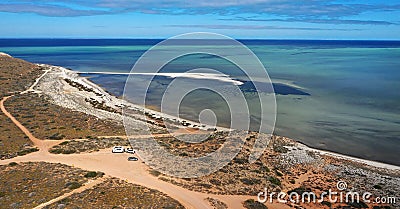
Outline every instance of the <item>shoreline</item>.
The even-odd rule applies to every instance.
[[[353,162],[360,163],[370,166],[378,168],[380,168],[392,170],[396,170],[400,171],[400,166],[390,164],[382,162],[365,159],[347,155],[327,150],[318,149],[311,146],[309,146],[299,141],[295,141],[298,148],[302,148],[308,151],[315,152],[319,154],[333,157],[339,159],[348,160]]]
[[[79,138],[76,144],[74,137],[57,140],[48,140],[48,134],[34,136],[37,131],[28,126],[30,121],[24,120],[25,112],[15,112],[15,105],[23,106],[31,104],[34,108],[30,112],[37,116],[37,121],[44,121],[39,116],[44,110],[36,111],[35,107],[44,105],[50,107],[48,116],[56,119],[64,116],[50,114],[60,110],[65,113],[65,117],[86,120],[90,115],[90,120],[109,121],[114,120],[110,128],[122,125],[122,121],[130,123],[139,127],[150,126],[152,137],[167,137],[166,144],[176,147],[172,136],[179,134],[191,135],[207,133],[215,135],[205,147],[194,145],[182,146],[189,153],[201,153],[208,150],[212,151],[221,140],[229,139],[223,131],[211,131],[203,132],[182,126],[167,133],[160,123],[152,124],[147,122],[157,120],[150,115],[142,115],[149,109],[140,107],[118,98],[108,93],[90,80],[79,76],[75,73],[62,67],[36,64],[41,68],[33,66],[32,69],[41,69],[36,71],[34,79],[22,89],[9,96],[24,101],[15,103],[11,100],[9,113],[2,103],[2,111],[32,142],[36,142],[37,152],[0,161],[0,165],[11,165],[29,162],[57,163],[74,167],[85,170],[102,172],[108,176],[159,191],[177,201],[186,208],[213,208],[214,206],[208,198],[224,203],[228,208],[242,208],[248,200],[257,200],[257,192],[267,189],[271,191],[278,189],[285,192],[306,188],[316,192],[336,188],[335,182],[340,181],[350,183],[352,189],[363,192],[370,191],[377,197],[398,193],[399,189],[400,170],[395,166],[373,162],[311,148],[289,138],[276,135],[272,137],[254,132],[245,133],[246,141],[240,153],[225,167],[209,175],[189,179],[176,177],[152,171],[152,161],[143,162],[142,154],[146,155],[146,150],[137,149],[135,155],[139,160],[138,164],[126,160],[130,154],[112,154],[111,147],[118,145],[129,146],[128,137],[132,139],[148,139],[148,135],[142,135],[143,130],[134,130],[133,135],[126,136],[125,131],[120,131],[117,136],[97,135],[95,140],[86,134],[75,136]],[[245,158],[250,155],[254,140],[256,135],[268,137],[270,142],[257,163],[246,162]],[[277,208],[282,208],[304,207],[301,203],[286,203],[266,203],[266,207]],[[142,112],[137,111],[129,114],[125,121],[118,110],[124,106],[141,108]],[[114,144],[109,144],[107,137],[123,137]],[[55,123],[68,127],[76,124],[57,120]],[[179,169],[181,164],[176,161],[162,166],[170,166]],[[322,208],[323,204],[306,204],[306,208]],[[66,150],[76,150],[73,152],[52,153],[53,149]],[[183,153],[173,148],[171,151],[176,154]],[[39,123],[37,127],[44,127],[45,123]],[[104,134],[115,133],[108,129]],[[399,207],[398,203],[394,202],[392,206]],[[248,179],[255,183],[248,185]],[[335,207],[343,205],[333,203]],[[82,126],[88,130],[93,128]],[[107,145],[96,144],[105,142]],[[371,207],[377,204],[367,204]],[[6,95],[3,100],[8,100]],[[82,193],[89,191],[85,189]]]
[[[203,124],[196,123],[192,121],[184,119],[180,119],[151,109],[146,108],[116,97],[107,92],[101,87],[91,81],[87,78],[79,75],[81,73],[76,71],[70,70],[60,66],[54,66],[48,65],[38,64],[36,65],[50,67],[49,73],[47,72],[48,75],[54,73],[58,76],[60,76],[65,79],[70,79],[93,90],[93,91],[101,93],[102,97],[102,101],[114,108],[119,108],[123,106],[137,110],[141,111],[143,115],[144,114],[148,114],[151,118],[156,119],[165,119],[173,121],[177,121],[182,124],[182,123],[187,122],[191,124],[190,126],[185,126],[181,125],[180,128],[200,128]],[[400,166],[390,164],[356,157],[351,156],[326,150],[322,150],[306,145],[301,142],[291,139],[291,140],[295,142],[297,147],[305,149],[309,151],[316,152],[322,155],[325,155],[354,162],[360,163],[378,168],[393,170],[400,170]],[[220,127],[214,127],[218,129],[216,130],[228,131],[231,130],[226,128]],[[82,95],[85,96],[96,97],[96,95],[91,94],[87,94],[91,92],[85,92],[87,93]],[[73,108],[67,106],[67,108],[73,109],[79,111],[83,110],[77,107]],[[91,112],[90,114],[98,117],[99,115],[95,113]],[[105,110],[98,109],[98,111],[103,111]],[[205,128],[214,128],[206,126]],[[121,122],[121,114],[119,120]],[[40,80],[38,84],[40,87]],[[101,116],[98,118],[102,118]],[[194,127],[192,126],[197,125]]]
[[[86,107],[91,108],[84,104],[86,102],[81,100],[85,98],[89,98],[101,103],[103,103],[107,106],[116,110],[126,109],[127,111],[132,110],[142,114],[134,114],[135,119],[147,120],[143,117],[147,114],[150,118],[158,120],[161,119],[166,119],[180,124],[185,123],[191,124],[186,126],[182,125],[177,125],[177,127],[186,128],[213,129],[215,128],[226,131],[230,129],[222,127],[214,127],[194,122],[186,119],[182,119],[144,107],[116,97],[117,96],[112,95],[98,85],[92,82],[87,78],[79,75],[79,72],[75,71],[59,66],[54,66],[43,64],[37,64],[40,66],[50,68],[50,71],[46,74],[51,78],[46,80],[60,80],[58,81],[49,81],[52,83],[39,82],[39,88],[41,92],[48,95],[56,100],[56,104],[71,109],[90,114],[100,118],[107,118],[119,121],[126,119],[127,115],[112,113],[110,116],[109,112],[97,108],[101,113],[90,111],[88,112],[81,108]],[[69,80],[87,89],[78,92],[73,97],[65,97],[64,90],[70,90],[72,86],[64,80]],[[61,101],[58,97],[59,96],[74,100],[76,106],[68,105]],[[46,88],[55,82],[61,85],[59,88]],[[104,115],[105,111],[108,114]],[[40,86],[41,84],[45,86]]]

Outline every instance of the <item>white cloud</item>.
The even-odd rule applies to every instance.
[[[346,4],[342,3],[336,3],[331,0],[299,0],[295,1],[283,0],[244,0],[240,1],[236,0],[215,1],[203,0],[189,0],[185,1],[173,0],[155,1],[157,0],[102,0],[98,1],[90,0],[85,1],[81,0],[44,0],[40,1],[26,0],[4,0],[0,5],[0,11],[5,12],[30,12],[48,16],[81,16],[105,14],[112,14],[133,12],[171,14],[216,14],[225,15],[250,14],[267,14],[288,17],[302,17],[333,18],[358,15],[365,12],[372,11],[385,11],[383,12],[397,11],[400,9],[400,5],[388,5],[383,3],[374,5],[370,4],[353,3],[356,1],[349,0]],[[89,9],[81,9],[80,6],[84,7]]]

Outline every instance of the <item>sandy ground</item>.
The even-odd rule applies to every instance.
[[[76,167],[87,170],[101,171],[110,176],[119,178],[124,180],[160,191],[167,194],[178,201],[187,208],[212,208],[205,199],[206,197],[210,197],[218,199],[226,203],[229,208],[242,208],[242,202],[248,199],[257,199],[253,196],[223,195],[215,195],[196,192],[165,182],[149,174],[147,166],[140,160],[135,162],[127,161],[127,157],[132,155],[125,153],[122,154],[112,153],[110,149],[106,149],[95,153],[64,155],[56,155],[45,152],[38,152],[12,159],[0,161],[0,164],[7,164],[11,162],[39,162],[41,161],[53,163],[60,163]],[[290,208],[285,205],[276,205],[272,208]]]
[[[244,196],[236,196],[212,195],[191,191],[163,181],[149,174],[148,169],[149,169],[141,160],[134,162],[127,161],[127,157],[131,155],[126,153],[120,154],[112,153],[110,149],[100,150],[99,152],[83,154],[61,155],[49,154],[48,149],[53,146],[62,142],[59,140],[40,140],[35,137],[17,120],[8,112],[4,106],[4,102],[11,97],[5,97],[0,102],[0,107],[3,113],[12,120],[13,123],[24,132],[39,150],[38,152],[32,153],[27,155],[0,161],[0,164],[4,165],[13,162],[41,162],[60,163],[72,166],[75,166],[85,170],[101,171],[110,176],[126,180],[130,182],[161,191],[167,194],[178,201],[187,208],[212,208],[205,199],[207,197],[211,197],[219,199],[228,204],[229,208],[242,208],[242,202],[247,199],[256,197]],[[149,136],[141,136],[145,137]]]
[[[127,161],[127,158],[133,155],[126,153],[112,153],[110,149],[105,149],[95,153],[75,154],[66,155],[58,154],[58,155],[49,153],[47,149],[63,141],[57,140],[40,140],[35,137],[18,121],[5,109],[4,102],[10,97],[5,97],[0,102],[0,107],[3,113],[13,121],[32,141],[39,149],[39,151],[27,155],[0,161],[1,166],[13,162],[39,162],[60,163],[81,168],[85,170],[102,171],[107,175],[125,180],[131,183],[137,184],[157,190],[167,194],[178,201],[187,208],[212,208],[205,198],[210,197],[218,199],[226,203],[229,208],[243,208],[242,202],[248,199],[256,199],[256,196],[224,195],[214,195],[191,191],[186,189],[161,180],[151,175],[148,171],[149,169],[140,158],[140,156],[136,155],[140,160],[135,162]],[[73,193],[83,191],[82,189],[89,188],[96,184],[90,183],[81,189],[65,195],[59,198],[54,199],[51,203]],[[272,204],[269,208],[291,208],[287,206],[280,204]],[[45,203],[38,208],[48,205]],[[148,137],[147,135],[137,137]]]
[[[11,162],[39,162],[41,161],[53,163],[60,163],[81,168],[86,170],[101,171],[110,176],[115,177],[137,184],[164,192],[173,198],[177,200],[187,208],[211,208],[211,206],[203,199],[210,196],[221,200],[229,204],[229,208],[241,208],[241,202],[252,197],[234,196],[222,196],[210,195],[191,191],[160,180],[148,173],[148,168],[141,160],[134,162],[127,161],[127,157],[132,155],[126,153],[120,154],[111,153],[111,149],[107,149],[94,153],[67,155],[56,155],[43,151],[30,154],[12,159],[0,161],[0,164],[7,164]]]

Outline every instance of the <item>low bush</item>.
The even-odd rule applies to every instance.
[[[271,176],[270,176],[268,180],[273,184],[277,185],[278,186],[282,185],[281,184],[280,180],[278,178]]]
[[[158,176],[162,174],[158,171],[154,170],[151,170],[149,171],[151,175],[158,177]]]
[[[91,171],[87,173],[84,175],[84,177],[89,178],[93,178],[97,176],[97,172],[93,171]]]
[[[243,204],[244,207],[248,209],[268,209],[268,207],[261,203],[252,199],[247,199],[249,200],[246,200]]]
[[[247,185],[251,185],[260,184],[261,182],[261,180],[253,178],[244,178],[240,180],[242,181],[242,182]]]
[[[73,190],[78,188],[82,186],[82,184],[78,182],[70,182],[66,184],[66,187],[69,189]]]
[[[7,165],[11,166],[15,166],[19,164],[15,162],[11,162]]]

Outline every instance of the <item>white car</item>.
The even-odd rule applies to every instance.
[[[128,161],[138,161],[138,158],[134,157],[128,157]]]
[[[124,147],[120,146],[115,146],[114,148],[113,146],[112,153],[124,153]]]
[[[126,153],[135,154],[135,150],[132,148],[126,148],[125,151]]]

